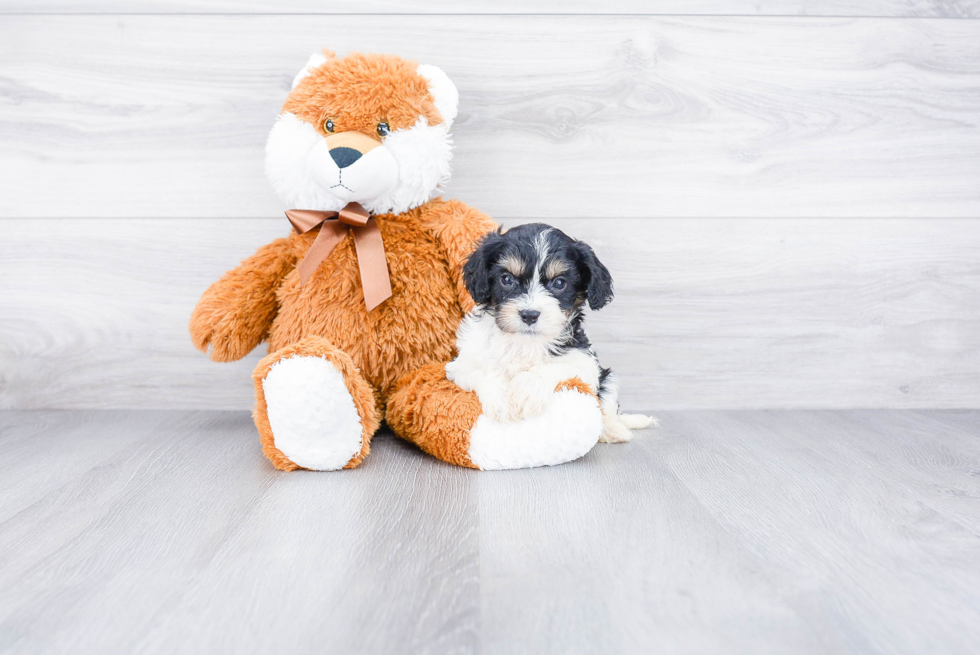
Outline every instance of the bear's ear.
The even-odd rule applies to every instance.
[[[417,71],[428,83],[429,91],[433,98],[436,108],[449,128],[457,115],[459,97],[458,91],[453,83],[441,69],[433,65],[423,64],[418,67]]]
[[[303,78],[308,76],[316,68],[327,62],[329,59],[334,57],[334,53],[329,50],[325,49],[320,53],[313,53],[302,70],[296,75],[292,83],[292,88],[295,89]]]

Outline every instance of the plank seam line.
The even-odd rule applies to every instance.
[[[456,13],[386,12],[370,13],[348,12],[329,13],[305,12],[301,13],[253,12],[97,12],[8,12],[0,11],[0,15],[9,16],[103,16],[107,17],[130,16],[174,17],[219,16],[223,17],[234,16],[304,17],[317,16],[346,17],[370,17],[374,18],[387,16],[448,17],[506,17],[510,18],[539,17],[551,18],[558,17],[584,18],[605,17],[641,18],[645,17],[668,18],[733,18],[756,19],[860,19],[974,21],[980,19],[980,16],[922,16],[882,15],[802,15],[780,14],[673,14],[651,13]]]

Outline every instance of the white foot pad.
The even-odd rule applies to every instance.
[[[550,405],[544,413],[516,422],[498,422],[485,415],[480,416],[470,434],[469,457],[475,465],[484,470],[514,469],[559,464],[579,458],[588,452],[597,442],[603,431],[603,417],[596,399],[575,390],[563,390],[556,393]]]
[[[273,365],[262,383],[275,446],[293,462],[304,468],[316,470],[335,470],[343,468],[362,448],[362,425],[352,397],[339,370],[326,359],[313,356],[295,356],[280,361]]]

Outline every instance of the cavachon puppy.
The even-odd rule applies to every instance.
[[[655,421],[649,416],[618,413],[618,383],[609,369],[601,367],[583,326],[585,304],[597,311],[614,297],[611,274],[587,244],[573,239],[559,230],[544,224],[530,224],[488,234],[464,265],[464,282],[477,306],[465,317],[457,333],[458,358],[446,366],[446,376],[460,387],[476,393],[487,415],[499,421],[517,421],[543,413],[561,381],[578,378],[598,395],[603,415],[603,432],[601,442],[629,441],[632,429],[646,428]]]

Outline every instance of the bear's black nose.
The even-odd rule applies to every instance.
[[[525,324],[531,325],[535,323],[538,319],[540,315],[540,311],[534,310],[522,310],[520,313],[520,317]]]
[[[339,168],[346,168],[358,160],[362,155],[362,153],[355,149],[347,147],[339,147],[329,150],[329,152],[331,157],[335,162]]]

